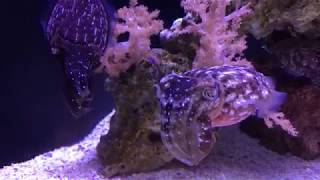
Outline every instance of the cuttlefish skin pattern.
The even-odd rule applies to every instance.
[[[271,79],[256,71],[253,68],[238,66],[225,65],[208,68],[195,69],[181,74],[172,73],[162,78],[157,87],[157,96],[160,102],[161,136],[164,144],[174,157],[182,162],[191,166],[196,165],[204,158],[208,155],[216,140],[213,131],[214,128],[236,124],[250,116],[256,114],[262,118],[271,112],[277,109],[283,98],[276,99],[276,97],[281,97],[285,95],[274,90],[274,86]]]
[[[67,93],[69,102],[72,112],[75,116],[79,116],[89,111],[92,99],[92,95],[90,89],[90,77],[94,69],[99,63],[100,58],[107,45],[109,30],[109,26],[108,15],[103,3],[99,0],[58,0],[50,16],[46,29],[51,48],[53,54],[63,55],[63,65],[67,83]]]

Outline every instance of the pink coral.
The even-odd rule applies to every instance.
[[[285,114],[281,112],[272,112],[274,113],[269,113],[268,115],[264,120],[265,123],[268,128],[271,128],[275,125],[279,125],[281,129],[282,129],[288,133],[289,134],[293,136],[298,136],[298,131],[294,128],[289,119],[285,118]]]
[[[130,0],[130,6],[121,8],[117,11],[116,16],[118,20],[114,27],[113,34],[113,41],[117,41],[116,40],[118,36],[124,33],[129,32],[129,37],[128,41],[124,42],[115,43],[110,47],[106,50],[101,60],[102,64],[109,75],[114,76],[118,76],[120,72],[125,72],[130,66],[140,61],[149,54],[150,50],[150,36],[159,33],[159,31],[163,29],[163,22],[155,19],[158,17],[159,11],[157,10],[150,12],[148,11],[147,7],[138,4],[137,0]]]
[[[187,13],[195,14],[201,18],[201,22],[192,24],[186,28],[186,31],[193,33],[200,34],[200,46],[197,50],[196,56],[193,65],[194,68],[215,66],[217,65],[234,64],[238,64],[251,65],[244,59],[239,58],[241,57],[236,58],[237,55],[242,55],[242,53],[246,48],[245,36],[239,35],[238,32],[241,22],[241,17],[251,12],[247,5],[239,8],[240,2],[236,0],[236,10],[226,16],[226,7],[230,4],[231,0],[183,0],[181,4]]]

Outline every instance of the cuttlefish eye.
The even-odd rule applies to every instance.
[[[204,88],[202,92],[202,97],[208,100],[213,100],[217,99],[218,93],[216,89],[211,87],[212,88],[207,87],[209,88]]]

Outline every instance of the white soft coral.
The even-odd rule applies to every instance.
[[[116,17],[118,20],[114,26],[113,33],[113,41],[117,40],[118,36],[127,32],[129,33],[129,37],[128,41],[124,42],[115,43],[106,49],[105,53],[101,59],[102,64],[109,75],[114,76],[118,76],[120,72],[125,72],[130,66],[140,61],[150,53],[150,37],[155,34],[159,33],[163,28],[163,22],[155,19],[158,17],[159,11],[155,11],[149,12],[147,8],[142,5],[138,5],[137,0],[130,0],[130,6],[121,8],[117,12]]]
[[[239,35],[238,31],[241,21],[241,17],[251,12],[247,5],[239,8],[240,2],[236,0],[236,10],[226,16],[226,7],[230,4],[231,0],[183,0],[181,4],[187,13],[195,14],[201,18],[201,22],[192,24],[186,28],[186,31],[197,34],[200,34],[200,46],[197,50],[195,59],[193,65],[194,68],[205,67],[228,64],[241,64],[250,66],[249,62],[236,56],[241,55],[246,48],[245,36]]]
[[[280,112],[272,112],[274,113],[269,113],[268,116],[265,117],[264,120],[265,123],[268,128],[271,128],[275,125],[273,124],[278,125],[285,131],[289,134],[293,136],[298,136],[298,131],[294,128],[289,119],[285,118],[285,117],[284,113]]]

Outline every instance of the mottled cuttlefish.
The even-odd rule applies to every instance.
[[[269,121],[272,114],[278,111],[287,94],[276,91],[272,79],[263,75],[252,68],[239,66],[224,65],[215,67],[196,69],[180,74],[172,73],[162,78],[160,82],[157,86],[157,96],[159,100],[161,118],[161,135],[163,142],[167,148],[173,155],[176,158],[182,162],[189,165],[197,165],[202,159],[206,157],[212,148],[216,140],[212,132],[214,128],[219,127],[232,125],[238,123],[251,115],[256,115]],[[296,134],[294,127],[291,134]]]
[[[110,13],[108,13],[106,6],[101,0],[58,0],[54,7],[47,24],[46,29],[52,52],[54,54],[62,56],[63,60],[62,61],[66,79],[66,91],[72,114],[78,117],[84,114],[90,110],[90,104],[92,100],[92,96],[90,88],[90,78],[91,74],[95,68],[100,63],[100,59],[107,45],[110,32]]]

